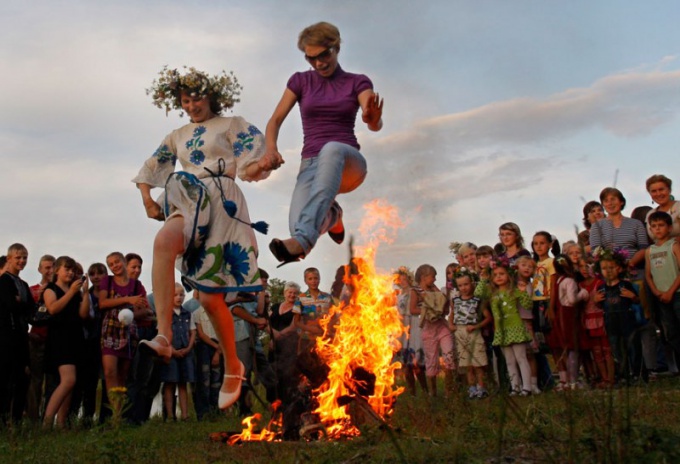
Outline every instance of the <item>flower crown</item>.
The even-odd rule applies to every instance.
[[[468,277],[474,282],[476,275],[474,271],[469,269],[465,267],[459,267],[454,273],[454,279],[460,278],[463,277]]]
[[[458,254],[459,250],[463,244],[459,242],[451,242],[449,245],[449,250],[454,257]]]
[[[179,100],[180,92],[185,89],[192,97],[209,95],[223,108],[232,108],[234,104],[240,101],[238,97],[242,88],[232,71],[228,74],[224,71],[219,75],[211,76],[192,67],[183,66],[186,71],[183,75],[176,69],[168,69],[167,64],[159,73],[159,77],[153,81],[152,86],[146,90],[146,95],[152,95],[153,103],[156,107],[165,109],[167,115],[171,109],[180,110],[180,117],[184,114]]]
[[[615,247],[612,249],[604,248],[598,245],[592,252],[594,259],[598,262],[602,260],[609,260],[617,262],[619,264],[624,265],[629,260],[630,256],[627,250],[620,247]]]
[[[406,266],[400,266],[399,268],[392,272],[395,278],[395,283],[397,278],[402,275],[406,277],[411,285],[413,285],[414,281],[414,273]]]

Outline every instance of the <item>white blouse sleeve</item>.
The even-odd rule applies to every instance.
[[[147,159],[137,175],[132,181],[137,184],[142,183],[148,184],[154,187],[164,188],[168,177],[174,172],[177,159],[175,144],[174,145],[172,134],[168,134],[163,141],[151,157]]]
[[[265,145],[264,136],[257,127],[249,123],[241,117],[234,117],[229,136],[237,166],[237,176],[244,181],[258,181],[266,178],[270,175],[270,171],[263,171],[256,177],[251,177],[247,175],[246,170],[252,164],[258,162],[261,157],[265,154]]]

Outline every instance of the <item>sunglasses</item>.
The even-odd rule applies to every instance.
[[[328,48],[324,51],[314,56],[305,55],[305,59],[311,64],[315,63],[316,61],[320,61],[323,63],[325,63],[329,61],[331,57],[333,50],[332,46]]]

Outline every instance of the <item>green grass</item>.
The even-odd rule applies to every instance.
[[[362,426],[362,436],[354,439],[331,442],[248,443],[233,447],[209,441],[210,432],[240,430],[239,419],[229,413],[209,421],[163,422],[157,418],[140,427],[77,429],[45,432],[28,426],[10,432],[4,431],[0,437],[0,462],[25,463],[155,462],[172,463],[351,463],[526,462],[554,463],[571,462],[621,462],[680,463],[680,378],[664,378],[651,385],[617,390],[610,393],[598,391],[578,391],[565,394],[549,393],[534,397],[516,398],[494,395],[486,400],[468,401],[462,392],[450,399],[401,396],[390,422],[390,430],[369,421]]]

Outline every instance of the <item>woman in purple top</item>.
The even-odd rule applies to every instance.
[[[344,228],[342,220],[342,210],[335,200],[337,194],[351,192],[362,183],[366,175],[366,161],[359,151],[360,147],[354,133],[356,114],[361,106],[363,121],[371,131],[379,131],[382,127],[382,101],[374,91],[370,79],[364,75],[345,72],[337,62],[341,39],[337,27],[325,22],[321,22],[305,28],[299,35],[298,46],[313,69],[308,71],[295,73],[289,80],[285,91],[266,127],[266,158],[270,169],[274,169],[284,162],[276,144],[281,125],[297,102],[300,106],[304,138],[301,164],[289,212],[290,238],[284,240],[274,239],[269,246],[276,258],[284,264],[302,259],[311,251],[320,235],[326,232],[338,244],[344,240]]]

